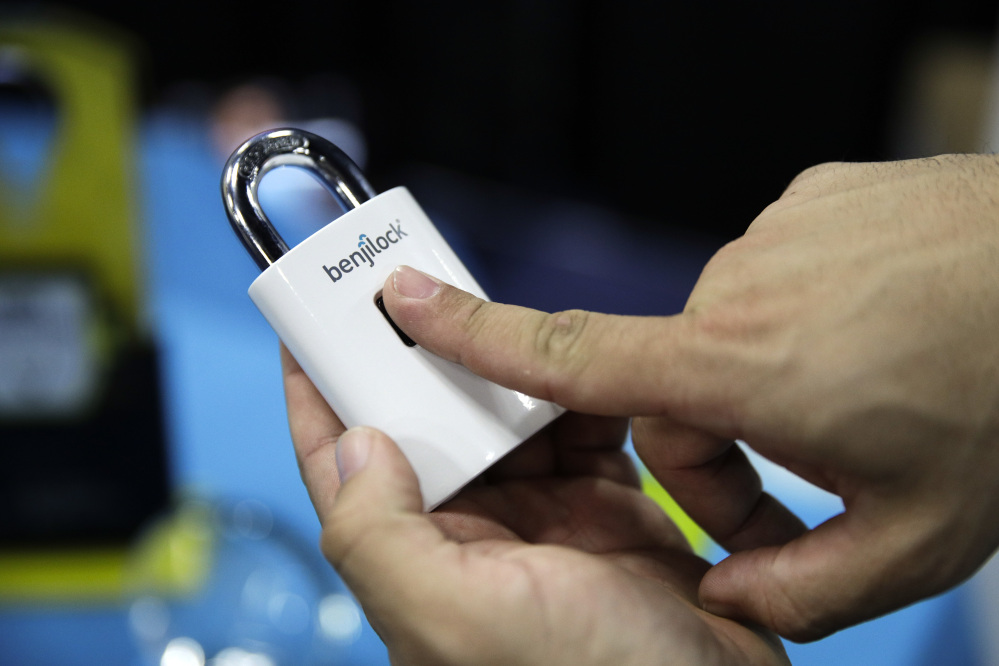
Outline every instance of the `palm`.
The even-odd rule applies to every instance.
[[[545,635],[530,643],[554,651],[532,656],[530,663],[650,663],[707,664],[711,663],[758,664],[786,663],[786,658],[776,639],[699,610],[696,589],[709,564],[694,554],[676,526],[659,507],[640,491],[634,466],[622,447],[626,421],[569,413],[489,472],[480,485],[469,487],[431,517],[448,538],[461,544],[456,574],[466,578],[477,596],[491,601],[482,620],[517,629],[523,637],[556,626],[569,635]],[[527,604],[519,591],[527,590]]]
[[[709,565],[693,553],[677,528],[655,503],[642,494],[632,459],[621,449],[628,421],[569,413],[516,450],[429,517],[446,539],[437,544],[420,582],[430,626],[462,625],[461,644],[442,651],[440,634],[431,642],[418,632],[411,617],[394,617],[390,607],[365,608],[398,663],[587,663],[768,664],[787,663],[782,647],[776,637],[703,612],[697,604],[698,583]],[[338,478],[331,445],[344,428],[291,358],[284,352],[286,391],[290,423],[303,477],[321,518],[332,504]],[[457,601],[440,610],[429,599],[436,590]]]

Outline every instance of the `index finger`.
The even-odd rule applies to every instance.
[[[549,400],[574,411],[610,416],[669,415],[732,435],[733,383],[726,380],[724,354],[712,353],[699,341],[692,316],[652,317],[617,316],[574,310],[551,314],[522,307],[488,302],[408,267],[398,267],[382,288],[385,306],[395,322],[418,344],[439,356],[461,364],[489,380],[537,398]]]
[[[282,342],[280,349],[286,404],[291,435],[301,476],[320,519],[328,514],[340,483],[335,456],[336,442],[345,429],[342,423]]]

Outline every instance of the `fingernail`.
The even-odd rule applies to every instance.
[[[408,266],[400,266],[395,269],[393,277],[393,285],[397,293],[407,298],[420,299],[426,299],[435,295],[440,290],[440,283],[429,276]]]
[[[345,481],[365,466],[369,456],[372,439],[370,431],[366,428],[360,427],[355,427],[344,432],[338,440],[335,452],[335,457],[341,483]]]

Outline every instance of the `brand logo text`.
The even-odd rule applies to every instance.
[[[374,266],[378,255],[387,250],[409,235],[401,227],[401,222],[397,219],[394,223],[390,223],[389,228],[381,235],[373,237],[362,233],[358,238],[357,250],[351,253],[331,266],[323,265],[323,269],[330,279],[335,283],[342,279],[354,270],[364,265],[370,268]]]

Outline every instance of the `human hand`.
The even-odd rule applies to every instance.
[[[385,284],[384,301],[395,322],[422,346],[501,384],[583,413],[633,417],[634,446],[649,469],[696,522],[733,554],[706,573],[698,589],[702,606],[721,615],[755,621],[795,640],[811,640],[945,590],[971,574],[999,545],[999,262],[999,163],[994,156],[948,156],[935,159],[877,164],[829,164],[806,171],[738,239],[721,250],[706,266],[682,315],[658,318],[615,317],[577,311],[549,314],[482,301],[410,270],[400,270]],[[734,440],[738,440],[843,500],[844,512],[811,531],[761,489],[759,478]]]
[[[627,420],[568,413],[491,468],[480,481],[431,514],[423,514],[418,482],[403,454],[383,433],[366,427],[343,432],[343,426],[292,357],[282,345],[287,406],[299,467],[323,527],[322,549],[363,606],[369,620],[387,645],[393,664],[475,665],[558,664],[787,664],[783,648],[775,635],[709,614],[697,604],[697,587],[708,564],[693,554],[674,524],[641,492],[632,460],[622,449]]]

